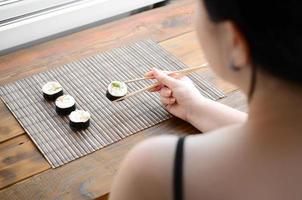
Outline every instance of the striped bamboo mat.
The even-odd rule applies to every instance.
[[[105,96],[106,89],[111,80],[126,80],[141,77],[144,73],[152,68],[159,68],[165,70],[176,70],[184,68],[186,66],[154,42],[150,40],[146,40],[112,50],[87,58],[70,63],[42,73],[37,74],[32,76],[1,87],[0,94],[2,99],[45,157],[49,162],[53,168],[60,166],[115,142],[130,135],[152,126],[171,117],[163,108],[160,104],[157,94],[145,93],[116,104],[111,103]],[[64,89],[64,93],[72,95],[76,99],[77,108],[89,111],[92,115],[90,127],[84,131],[76,132],[72,131],[69,126],[67,117],[58,116],[55,111],[54,103],[49,103],[43,99],[41,88],[46,82],[55,80],[60,82]],[[191,77],[202,94],[207,97],[216,100],[223,97],[223,93],[216,89],[200,74],[194,74]],[[150,84],[150,81],[144,81],[139,84],[129,84],[129,91],[133,91],[146,86]]]

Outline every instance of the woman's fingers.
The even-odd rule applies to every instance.
[[[145,72],[144,77],[154,79],[153,71],[150,71],[146,73]]]
[[[172,90],[166,87],[163,87],[162,89],[161,87],[160,94],[162,97],[167,97],[167,98],[172,96]]]
[[[153,88],[147,91],[152,92],[157,92],[161,90],[163,86],[164,85],[160,85],[158,86]]]
[[[169,76],[163,72],[156,69],[153,69],[153,74],[155,78],[156,79],[161,83],[168,87],[173,89],[173,88],[177,87],[180,83],[179,84],[179,80],[176,79],[170,76]]]
[[[154,79],[156,79],[161,83],[171,88],[177,86],[178,80],[177,79],[179,75],[178,73],[174,72],[162,71],[157,69],[153,69],[153,70],[146,73],[143,75],[147,78]]]
[[[169,87],[176,86],[176,82],[180,80],[177,79],[180,78],[179,74],[176,72],[162,71],[155,69],[153,69],[153,71],[146,72],[144,76],[152,79],[156,79],[162,84],[156,87],[149,90],[149,92],[156,92],[160,91],[162,96],[168,97],[172,95],[172,90],[168,88],[167,87],[167,86]],[[165,88],[167,89],[163,89],[164,88]]]
[[[146,72],[144,75],[145,78],[155,79],[154,75],[154,71],[152,70],[153,71]],[[172,77],[176,77],[174,76],[178,74],[176,73],[172,73],[168,71],[163,71],[159,70],[162,72],[166,74],[171,74]]]
[[[160,99],[161,103],[165,105],[170,105],[175,103],[176,101],[177,100],[173,97],[169,98],[163,97],[161,95]]]

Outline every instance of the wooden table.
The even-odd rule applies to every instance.
[[[106,199],[114,176],[119,167],[121,161],[129,150],[136,144],[148,137],[161,134],[198,133],[196,129],[184,122],[174,118],[123,140],[119,142],[56,169],[53,170],[3,103],[0,101],[0,199],[91,199],[95,198]],[[193,0],[180,0],[167,6],[132,16],[118,21],[79,32],[48,42],[25,49],[0,57],[0,84],[2,85],[51,68],[55,66],[101,52],[136,40],[150,38],[155,40],[189,66],[199,66],[205,61],[196,37],[193,24],[194,6]],[[221,89],[228,95],[222,102],[242,110],[246,110],[245,98],[234,87],[218,79],[210,72],[208,68],[204,68],[203,73],[207,73],[217,85]]]

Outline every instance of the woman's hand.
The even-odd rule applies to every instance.
[[[174,74],[169,76],[165,72],[155,69],[151,70],[153,71],[148,72],[145,76],[154,77],[161,85],[151,91],[153,92],[158,91],[160,94],[160,99],[165,108],[172,114],[184,120],[188,121],[190,116],[194,113],[198,106],[197,106],[204,98],[197,89],[189,78],[183,77],[177,80],[178,74]]]
[[[152,91],[159,91],[161,101],[167,110],[172,114],[190,123],[202,132],[206,131],[210,131],[225,126],[244,122],[247,118],[247,114],[234,109],[217,102],[211,100],[204,97],[200,93],[189,78],[185,77],[177,79],[178,75],[176,74],[170,75],[168,76],[165,72],[154,69],[154,70],[149,72],[144,76],[151,77],[157,80],[161,84]]]

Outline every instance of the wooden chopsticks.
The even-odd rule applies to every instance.
[[[171,76],[171,75],[176,74],[178,75],[178,78],[184,76],[188,75],[201,69],[209,65],[207,63],[200,66],[191,67],[184,69],[176,71],[169,72],[168,75]],[[128,94],[128,95],[125,96],[113,101],[114,102],[116,102],[124,100],[128,98],[136,95],[145,91],[148,91],[157,87],[161,84],[160,83],[156,83],[154,84],[141,89]],[[153,79],[153,77],[141,77],[143,78],[138,78],[130,80],[124,81],[124,83],[128,83],[140,81],[144,80]]]

